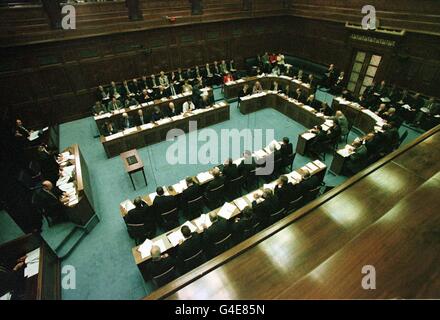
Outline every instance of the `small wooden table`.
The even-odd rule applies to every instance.
[[[134,190],[136,190],[136,189],[132,176],[132,174],[137,172],[141,170],[145,181],[145,184],[148,185],[144,170],[144,166],[142,161],[136,149],[133,149],[126,152],[120,154],[121,157],[123,161],[125,169],[129,176],[133,186]]]

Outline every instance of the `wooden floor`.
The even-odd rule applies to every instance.
[[[179,280],[167,286],[149,298],[186,299],[280,299],[345,298],[440,298],[440,127],[417,139],[414,145],[386,158],[334,190],[332,194],[320,198],[318,206],[281,230],[245,250],[219,266],[210,270],[205,266],[200,267],[199,278],[179,286]],[[373,265],[376,271],[376,290],[364,290],[360,283],[364,275],[361,271],[364,265]]]

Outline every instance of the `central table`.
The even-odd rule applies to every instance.
[[[129,176],[133,186],[134,190],[136,190],[136,189],[132,176],[132,174],[137,172],[142,171],[142,172],[144,179],[146,185],[148,185],[144,170],[144,166],[142,160],[141,160],[137,150],[135,149],[134,149],[120,154],[121,157],[123,161],[125,169]]]

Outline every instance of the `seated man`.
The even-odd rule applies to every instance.
[[[148,272],[151,277],[156,277],[163,274],[168,271],[173,267],[175,267],[176,264],[175,259],[168,254],[167,253],[163,254],[161,254],[161,250],[159,246],[153,245],[150,252],[151,258],[151,260],[148,266]]]
[[[258,80],[254,85],[253,87],[252,94],[255,94],[263,92],[263,88],[260,82]]]
[[[184,210],[185,211],[186,211],[187,207],[187,203],[198,198],[202,195],[202,191],[199,185],[195,183],[194,184],[193,178],[189,177],[188,176],[185,180],[187,185],[187,189],[184,190],[181,195],[181,199],[183,204]],[[191,214],[188,212],[184,212],[187,214],[185,215]]]
[[[142,92],[140,99],[141,104],[142,103],[146,103],[154,100],[152,98],[148,93],[148,90],[147,89],[143,89]]]
[[[166,116],[168,117],[172,117],[177,115],[177,112],[175,106],[173,102],[170,102],[166,109]]]
[[[292,95],[292,92],[290,91],[290,87],[288,84],[282,89],[282,93],[289,97],[293,96]]]
[[[271,86],[271,91],[277,91],[275,92],[282,91],[281,87],[278,83],[277,81],[274,81]]]
[[[306,104],[307,99],[302,90],[300,89],[302,88],[297,88],[294,95],[293,96],[294,99],[302,103]]]
[[[255,170],[257,165],[255,157],[253,157],[251,152],[247,150],[246,150],[243,155],[244,159],[240,164],[238,167],[240,174],[244,176],[245,177],[249,177],[251,171]]]
[[[154,89],[158,88],[159,85],[157,80],[154,74],[152,74],[150,78],[150,83],[149,87]]]
[[[109,89],[109,95],[112,100],[114,98],[119,99],[121,97],[120,90],[117,86],[113,80],[111,83],[111,87]]]
[[[135,77],[129,85],[129,88],[130,92],[134,93],[136,97],[139,97],[141,94],[143,88],[141,88],[141,84],[138,82],[136,78]]]
[[[227,71],[224,76],[223,79],[223,83],[226,84],[230,82],[234,81],[234,79],[232,75],[232,74]]]
[[[399,143],[400,136],[399,135],[398,130],[394,124],[395,123],[388,123],[383,126],[384,131],[383,135],[384,135],[385,142],[387,145],[386,151],[390,152],[394,150],[398,147]]]
[[[203,237],[205,245],[208,250],[213,247],[215,243],[225,238],[230,232],[230,226],[228,220],[218,217],[217,212],[211,211],[209,214],[209,218],[212,224],[211,226],[204,231]]]
[[[317,175],[311,175],[309,171],[303,170],[299,170],[301,175],[302,175],[302,180],[300,184],[301,191],[304,196],[307,196],[307,193],[321,186],[321,182],[318,177]]]
[[[135,115],[133,121],[135,126],[139,126],[144,125],[148,123],[149,123],[149,119],[148,119],[147,115],[144,114],[142,109],[139,109],[136,116]]]
[[[346,167],[348,174],[354,174],[358,172],[363,169],[366,163],[367,158],[368,154],[368,151],[365,145],[360,140],[356,140],[351,144],[354,148],[354,152],[349,158],[347,162]]]
[[[26,139],[29,137],[32,132],[32,130],[29,130],[25,127],[20,119],[18,119],[16,120],[15,131],[15,137]]]
[[[156,190],[157,195],[153,202],[153,208],[160,220],[164,219],[168,222],[178,222],[178,209],[172,215],[168,214],[163,218],[163,214],[168,212],[178,207],[178,205],[176,197],[170,195],[166,196],[163,188],[159,186]]]
[[[184,85],[182,87],[182,93],[192,92],[192,88],[193,89],[191,84],[189,84],[188,80],[185,80]]]
[[[134,126],[133,122],[130,117],[129,117],[127,113],[123,113],[122,116],[120,123],[120,128],[121,130],[125,130],[130,128]]]
[[[122,109],[122,105],[120,101],[115,97],[113,97],[111,101],[109,103],[107,109],[110,112],[116,111]]]
[[[191,97],[188,97],[186,101],[184,102],[183,107],[183,113],[187,113],[194,110],[195,108],[195,106],[191,99]]]
[[[220,71],[223,75],[227,75],[225,74],[229,73],[229,71],[226,63],[225,60],[222,60],[220,66]]]
[[[336,122],[340,127],[341,131],[341,135],[344,136],[348,134],[349,130],[349,126],[348,121],[344,114],[343,115],[342,111],[338,110],[337,112],[336,110],[335,116],[331,118],[330,119]]]
[[[211,172],[214,178],[211,182],[209,182],[206,188],[206,191],[214,190],[215,189],[222,185],[224,185],[225,181],[226,180],[224,176],[222,176],[220,171],[218,167],[215,167]]]
[[[202,235],[196,232],[192,233],[188,226],[185,225],[181,227],[181,232],[185,239],[183,242],[182,239],[177,247],[176,246],[177,252],[177,259],[180,264],[183,265],[185,259],[189,259],[195,255],[203,249]]]
[[[92,111],[94,116],[100,115],[106,113],[107,113],[107,108],[100,102],[102,101],[96,101],[94,107],[93,105]]]
[[[130,96],[132,97],[127,97],[127,98],[124,103],[124,107],[126,108],[137,106],[139,105],[139,103],[134,96]]]
[[[203,98],[200,101],[199,108],[207,108],[212,106],[212,101],[211,103],[210,98],[208,94],[205,94],[201,96]]]
[[[165,75],[164,71],[161,71],[160,73],[159,82],[160,86],[165,87],[163,88],[168,88],[170,86],[169,82],[168,77],[169,76]]]
[[[34,199],[35,203],[40,209],[44,211],[47,216],[51,217],[54,222],[60,222],[66,219],[65,212],[65,207],[63,206],[63,202],[66,203],[64,198],[65,194],[62,191],[55,187],[53,185],[50,181],[44,181],[42,184],[42,188],[35,191],[34,195]]]
[[[255,214],[256,219],[260,222],[263,227],[268,225],[269,219],[271,215],[277,212],[281,209],[281,205],[278,197],[273,194],[272,190],[268,189],[265,189],[262,194],[258,193],[254,193],[254,200],[252,203],[252,207]],[[261,201],[258,200],[262,197]]]
[[[334,111],[333,110],[326,102],[322,102],[320,107],[318,111],[325,115],[325,116],[329,116],[329,117],[334,115]]]
[[[279,179],[274,191],[275,194],[278,198],[282,207],[287,208],[288,208],[290,201],[292,201],[298,199],[302,195],[300,183],[294,184],[288,181],[288,180],[287,176],[283,175],[279,178]]]
[[[243,88],[239,92],[238,97],[241,98],[242,98],[251,94],[249,87],[249,85],[248,84],[244,84]]]
[[[319,101],[315,99],[315,95],[313,94],[311,94],[307,99],[305,103],[304,104],[309,106],[313,108],[318,111],[320,110],[320,103]]]
[[[151,121],[153,122],[156,122],[163,118],[163,114],[161,110],[157,105],[154,109],[154,111],[151,117]]]
[[[231,158],[228,158],[225,162],[223,168],[222,173],[225,178],[225,181],[228,182],[237,178],[240,176],[240,173],[236,164],[234,164]]]
[[[164,98],[168,98],[169,96],[168,88],[167,90],[164,86],[159,86],[159,88],[156,92],[154,96],[155,100],[158,100]]]
[[[112,121],[107,120],[102,127],[102,134],[105,136],[109,136],[117,133],[118,131],[118,130]]]
[[[125,224],[144,224],[146,233],[148,238],[153,238],[156,232],[156,216],[150,211],[148,206],[140,197],[136,197],[134,201],[135,208],[130,210],[124,217]]]
[[[104,103],[108,103],[106,102],[109,101],[110,97],[108,92],[104,89],[104,87],[100,85],[97,90],[97,100],[98,100]]]
[[[242,212],[240,217],[235,218],[234,223],[232,226],[232,230],[233,236],[235,240],[235,244],[246,239],[245,234],[246,236],[246,232],[250,235],[252,231],[252,228],[255,222],[254,216],[252,208],[248,206],[244,208]]]

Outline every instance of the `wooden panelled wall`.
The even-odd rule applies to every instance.
[[[165,70],[170,70],[202,64],[216,60],[233,58],[240,62],[259,51],[270,50],[280,51],[280,42],[278,36],[286,26],[287,21],[260,18],[260,19],[214,23],[203,25],[184,26],[137,32],[70,41],[13,48],[3,50],[1,55],[3,70],[0,70],[1,104],[5,107],[10,106],[11,117],[20,116],[23,120],[36,126],[46,124],[47,120],[64,122],[90,115],[91,107],[95,100],[97,85],[120,81]]]

